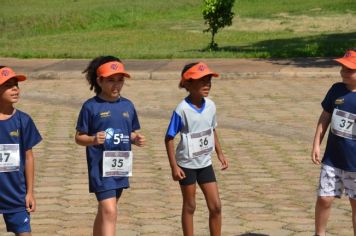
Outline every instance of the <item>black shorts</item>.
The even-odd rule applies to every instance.
[[[179,181],[180,185],[189,185],[194,184],[197,182],[198,184],[202,184],[212,182],[216,182],[216,179],[214,171],[212,165],[206,167],[198,169],[192,169],[181,167],[180,168],[184,171],[186,178],[183,179]]]

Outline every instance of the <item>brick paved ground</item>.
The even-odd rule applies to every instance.
[[[256,79],[214,80],[211,96],[217,105],[220,138],[224,151],[230,162],[230,169],[221,173],[216,157],[214,161],[223,207],[223,236],[261,235],[282,236],[290,235],[297,236],[312,235],[314,226],[313,222],[315,193],[319,170],[310,160],[310,149],[316,123],[321,110],[320,102],[329,87],[336,79],[266,79]],[[59,80],[35,80],[21,83],[23,97],[17,107],[31,114],[45,140],[34,151],[36,158],[36,194],[38,207],[32,218],[33,235],[39,236],[58,235],[90,235],[97,205],[95,197],[88,193],[86,164],[84,148],[74,143],[74,129],[78,112],[83,101],[93,95],[83,78]],[[165,130],[171,113],[175,106],[185,95],[185,91],[177,89],[177,80],[129,80],[124,88],[123,94],[134,102],[139,113],[142,129],[147,139],[147,146],[141,149],[135,148],[134,174],[131,180],[131,188],[124,192],[119,204],[119,211],[117,235],[128,236],[144,235],[148,236],[167,235],[171,236],[182,235],[180,223],[181,198],[178,184],[172,181],[163,141]],[[348,200],[344,198],[335,202],[329,224],[329,235],[351,235],[351,213]],[[208,236],[208,214],[201,191],[198,191],[195,219],[195,236]],[[3,222],[0,218],[0,235],[11,235],[5,233]]]

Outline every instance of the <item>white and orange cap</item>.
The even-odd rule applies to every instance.
[[[112,61],[105,63],[98,67],[97,71],[96,72],[98,77],[108,77],[114,74],[123,74],[124,76],[125,77],[130,78],[130,75],[126,72],[123,64],[117,61]]]
[[[19,81],[23,81],[26,80],[26,76],[22,75],[17,75],[11,68],[7,67],[4,67],[0,69],[0,85],[1,85],[10,79],[15,78]]]
[[[214,77],[218,77],[219,75],[216,73],[210,70],[206,64],[201,62],[198,63],[190,68],[188,70],[184,72],[181,79],[184,80],[195,79],[199,79],[207,75],[210,75]]]
[[[352,69],[356,69],[356,51],[352,49],[353,50],[350,50],[346,51],[345,55],[341,58],[335,59],[334,60],[340,63],[346,67]]]

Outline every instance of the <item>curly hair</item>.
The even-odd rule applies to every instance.
[[[98,85],[97,80],[97,69],[103,64],[108,63],[106,62],[116,61],[120,62],[122,61],[118,58],[113,56],[100,56],[95,58],[88,64],[87,68],[81,73],[85,73],[86,75],[85,74],[86,79],[90,85],[90,90],[94,90],[95,93],[98,94],[102,91],[100,86]]]

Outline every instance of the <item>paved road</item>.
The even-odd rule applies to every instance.
[[[312,139],[317,119],[321,111],[320,102],[330,85],[338,80],[338,68],[327,60],[322,60],[324,64],[303,65],[294,61],[287,61],[285,65],[278,65],[273,62],[246,60],[246,67],[227,61],[217,61],[211,67],[223,73],[223,79],[214,79],[211,95],[218,108],[218,130],[224,151],[230,162],[230,168],[226,171],[219,171],[219,164],[214,156],[214,161],[223,207],[223,236],[288,236],[304,236],[313,234],[313,222],[315,193],[320,168],[312,164],[309,157]],[[88,192],[86,163],[84,148],[74,143],[75,122],[82,102],[93,95],[82,75],[73,69],[81,66],[81,71],[88,61],[80,60],[74,62],[53,60],[52,64],[42,60],[21,60],[21,65],[16,69],[30,74],[32,79],[21,83],[22,97],[17,107],[31,114],[44,138],[43,142],[34,150],[36,158],[36,193],[38,208],[32,219],[33,235],[39,236],[58,235],[90,235],[97,205],[95,197]],[[159,69],[149,71],[143,61],[141,71],[139,61],[130,61],[131,71],[137,78],[128,80],[122,94],[134,102],[139,114],[142,130],[148,141],[146,148],[135,148],[134,174],[131,180],[131,188],[125,191],[120,199],[117,235],[127,236],[182,235],[180,223],[181,199],[179,185],[171,180],[170,170],[163,142],[164,135],[172,110],[187,93],[183,90],[179,90],[175,79],[179,72],[175,71],[172,61],[154,61],[163,65]],[[329,225],[329,235],[351,235],[351,212],[347,198],[335,201]],[[195,236],[208,236],[208,213],[202,193],[198,190],[195,220]],[[17,59],[4,59],[0,64],[19,63]],[[4,223],[0,219],[0,235],[5,235]],[[216,66],[230,64],[226,73]],[[59,70],[63,63],[74,66]],[[238,74],[237,68],[244,68],[244,74]]]

